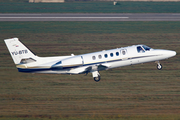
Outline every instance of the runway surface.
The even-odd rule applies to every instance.
[[[63,13],[51,14],[53,13],[31,14],[26,13],[24,14],[0,14],[0,21],[180,21],[180,13],[86,13]]]

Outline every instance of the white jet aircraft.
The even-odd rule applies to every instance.
[[[159,62],[160,60],[167,59],[176,55],[175,51],[159,49],[153,49],[145,45],[136,45],[125,47],[115,49],[99,51],[99,52],[90,53],[79,55],[62,56],[52,57],[39,57],[35,55],[16,38],[11,38],[13,39],[6,39],[4,40],[8,49],[19,72],[38,73],[45,73],[66,74],[85,74],[92,73],[93,78],[97,83],[100,79],[100,76],[99,71],[104,70],[125,66],[149,62],[154,62],[154,60],[157,64],[157,69],[160,70],[162,69],[162,65]]]

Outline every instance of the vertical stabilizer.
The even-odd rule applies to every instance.
[[[11,39],[6,39],[4,40],[6,45],[8,49],[15,64],[19,64],[21,61],[21,60],[30,58],[34,58],[35,56],[31,51],[18,40],[18,38],[13,38]]]

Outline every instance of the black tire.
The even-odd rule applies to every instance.
[[[157,69],[160,70],[162,69],[162,65],[161,64],[157,64]]]
[[[100,76],[96,77],[94,77],[94,81],[99,82],[100,80]]]

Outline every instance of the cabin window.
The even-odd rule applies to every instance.
[[[113,53],[110,53],[110,56],[113,57]]]
[[[94,56],[92,56],[92,59],[95,60],[97,58]]]
[[[137,49],[138,53],[142,53],[145,52],[140,45],[139,47],[138,45]]]
[[[116,52],[116,56],[119,56],[119,52]]]
[[[103,57],[100,55],[98,55],[98,58],[101,59]]]
[[[103,56],[106,58],[109,56],[106,54]]]
[[[127,53],[125,52],[127,51],[123,50],[121,51],[122,55],[125,55]]]

